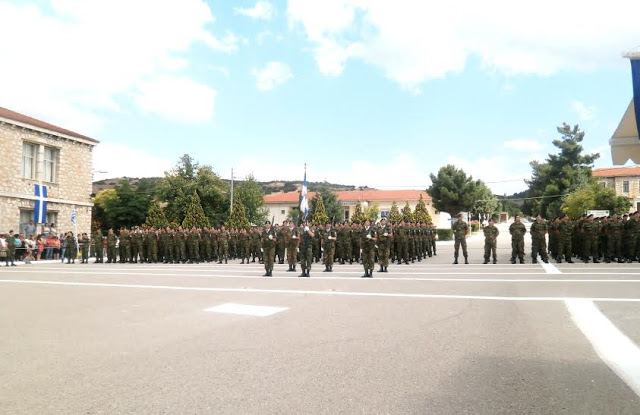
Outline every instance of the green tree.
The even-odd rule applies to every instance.
[[[593,154],[583,155],[583,147],[579,144],[583,141],[585,133],[579,129],[578,125],[572,126],[565,123],[556,129],[562,137],[553,141],[553,145],[560,150],[558,154],[549,154],[544,163],[536,161],[531,162],[532,172],[532,179],[527,182],[529,186],[528,197],[532,198],[524,203],[524,212],[533,215],[541,214],[543,217],[550,218],[560,214],[564,196],[588,185],[594,161],[598,158],[599,154]]]
[[[596,180],[592,179],[588,185],[583,187],[568,195],[564,200],[562,206],[562,212],[573,218],[577,218],[584,214],[588,210],[607,210],[611,213],[623,214],[628,213],[632,203],[625,196],[616,196],[615,191],[610,188],[603,188]]]
[[[149,209],[150,200],[149,195],[135,192],[131,187],[128,181],[124,180],[119,185],[115,187],[115,198],[108,198],[105,202],[105,213],[111,226],[117,229],[123,227],[129,228],[140,225],[145,222],[146,216]]]
[[[291,221],[296,224],[300,223],[301,217],[301,212],[299,208],[300,207],[295,207],[291,209],[290,209],[287,214],[287,219]]]
[[[401,214],[397,205],[396,201],[393,201],[392,204],[389,214],[388,219],[391,223],[396,224],[402,221],[402,214]]]
[[[247,218],[245,209],[242,203],[234,201],[233,210],[228,220],[227,225],[229,228],[244,229],[250,229],[250,224],[248,218]]]
[[[323,199],[321,194],[316,194],[315,198],[318,200],[316,200],[315,209],[312,218],[312,223],[318,225],[324,225],[329,219],[324,206]]]
[[[365,208],[364,213],[365,218],[373,222],[377,221],[380,212],[379,205],[378,203],[374,203],[369,205]]]
[[[413,215],[416,222],[422,222],[427,223],[433,221],[428,211],[422,194],[420,194],[419,200],[414,210]]]
[[[190,202],[185,218],[182,223],[182,228],[189,229],[193,227],[201,228],[210,226],[209,220],[205,214],[199,198],[198,194],[195,190],[192,196]]]
[[[414,217],[411,209],[409,205],[408,200],[402,210],[402,220],[406,221],[407,222],[412,222],[414,221]]]
[[[365,217],[362,207],[361,203],[362,202],[358,201],[355,206],[354,213],[351,217],[351,222],[354,223],[361,223],[364,221]]]
[[[186,216],[191,200],[194,191],[198,193],[204,213],[211,223],[219,225],[225,222],[228,216],[230,189],[229,184],[214,173],[211,167],[207,165],[201,166],[186,153],[179,160],[177,164],[171,171],[165,172],[165,176],[159,182],[157,186],[157,195],[159,199],[167,204],[165,213],[169,221],[181,223]]]
[[[430,173],[432,185],[426,190],[432,197],[434,207],[439,211],[448,213],[453,217],[462,211],[469,211],[474,203],[476,184],[471,176],[467,176],[463,169],[458,169],[452,165],[447,165],[439,169],[437,176]]]
[[[317,203],[317,196],[321,195],[326,213],[330,220],[337,222],[341,222],[344,217],[343,209],[339,202],[335,193],[325,186],[321,186],[309,203],[309,216],[313,218]]]
[[[474,217],[481,221],[487,220],[495,215],[498,208],[498,200],[491,190],[487,187],[485,183],[480,180],[476,181],[476,187],[475,202],[471,211]]]
[[[267,218],[269,211],[264,205],[264,192],[259,183],[255,179],[251,173],[246,179],[238,184],[234,192],[234,205],[236,200],[240,202],[245,208],[246,212],[246,216],[250,223],[255,224],[262,224]]]
[[[105,189],[96,194],[93,200],[94,206],[92,210],[92,226],[94,229],[101,228],[103,231],[113,227],[108,217],[107,212],[108,206],[111,202],[109,201],[114,201],[113,205],[117,204],[117,199],[118,197],[115,189]]]
[[[150,227],[159,228],[163,228],[169,226],[169,222],[166,217],[163,209],[158,201],[153,201],[150,205],[149,209],[145,223]]]

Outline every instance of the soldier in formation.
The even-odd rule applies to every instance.
[[[497,264],[497,257],[496,253],[497,245],[497,238],[499,234],[499,231],[495,224],[494,220],[490,218],[488,226],[483,229],[483,232],[485,237],[484,252],[484,260],[483,264],[489,264],[490,255],[493,259],[493,264]]]

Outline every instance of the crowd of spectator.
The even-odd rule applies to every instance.
[[[15,242],[15,253],[14,260],[28,262],[33,261],[59,259],[63,257],[64,244],[59,237],[54,223],[42,226],[42,233],[36,235],[37,229],[32,220],[24,226],[24,234],[9,233],[0,235],[0,261],[4,261],[7,255],[8,243],[8,238],[13,238]]]

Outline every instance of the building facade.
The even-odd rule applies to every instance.
[[[604,187],[611,188],[615,190],[617,196],[623,196],[629,199],[631,203],[630,213],[640,209],[640,167],[622,167],[618,168],[601,168],[593,170],[593,176],[597,178],[600,184]]]
[[[433,207],[431,198],[425,191],[411,190],[355,190],[353,191],[339,191],[335,193],[339,202],[343,209],[343,213],[342,217],[336,219],[336,221],[350,220],[355,211],[355,206],[359,201],[363,210],[370,206],[377,205],[379,213],[377,218],[387,217],[394,201],[401,212],[407,201],[413,212],[422,194],[427,209],[434,223],[438,223],[439,213]],[[275,223],[281,223],[286,220],[291,210],[298,209],[300,192],[293,192],[280,193],[265,195],[264,200],[265,205],[269,210],[269,218],[273,218]],[[313,199],[315,192],[309,192],[307,196],[309,200]]]
[[[46,223],[55,227],[58,233],[69,231],[90,232],[92,204],[91,200],[92,168],[92,150],[99,142],[93,139],[7,109],[0,107],[0,152],[2,159],[0,166],[0,233],[10,232],[24,233],[25,226],[30,220],[34,220],[34,212],[38,198],[35,191],[35,185],[46,186],[47,194]],[[36,233],[42,233],[46,226],[38,224]],[[76,223],[74,228],[71,219],[72,211],[75,211]]]

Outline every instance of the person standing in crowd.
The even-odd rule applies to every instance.
[[[303,277],[310,278],[310,271],[313,260],[313,252],[312,248],[313,240],[315,234],[309,226],[308,221],[303,221],[302,226],[301,224],[302,231],[300,235],[299,250],[301,266],[302,273],[298,277]]]
[[[375,264],[375,249],[377,238],[376,231],[371,225],[369,219],[366,219],[360,235],[360,244],[362,251],[362,261],[365,273],[361,278],[373,278],[372,274]]]
[[[288,268],[287,272],[295,272],[298,258],[298,252],[301,234],[301,230],[299,227],[295,227],[292,221],[289,221],[288,225],[288,229],[285,234],[287,239],[286,244],[286,250],[287,260],[289,268]]]
[[[102,233],[101,229],[97,228],[93,236],[93,241],[95,257],[96,258],[95,263],[102,263],[103,261],[103,248]]]
[[[466,240],[466,236],[468,232],[468,227],[467,223],[462,220],[462,214],[458,214],[456,222],[452,225],[452,229],[454,236],[454,264],[458,264],[459,248],[462,247],[462,250],[465,261],[465,264],[469,264],[468,260],[468,256]]]
[[[265,269],[266,273],[262,276],[268,277],[272,277],[273,266],[274,266],[275,251],[277,239],[277,235],[276,232],[272,226],[270,221],[266,221],[264,228],[261,234],[261,241],[263,252],[263,256]]]
[[[25,226],[24,230],[25,234],[28,239],[34,239],[34,238],[36,234],[36,227],[33,222],[33,220],[30,220]]]
[[[520,215],[516,215],[513,223],[509,226],[509,231],[512,237],[512,246],[511,263],[514,264],[516,263],[516,258],[519,258],[520,263],[524,265],[524,235],[527,231],[525,225],[521,223],[521,219]]]
[[[116,263],[117,257],[117,252],[116,247],[118,239],[114,232],[112,228],[110,228],[107,235],[107,263]]]
[[[484,237],[485,235],[484,254],[484,260],[483,264],[488,264],[491,256],[493,260],[493,264],[497,264],[497,238],[499,235],[499,230],[495,225],[495,221],[491,218],[488,225],[483,229]]]
[[[18,234],[14,234],[14,230],[10,230],[5,239],[6,247],[5,266],[9,267],[9,262],[11,266],[16,266],[15,261],[16,243],[16,239],[18,236]]]
[[[547,250],[546,235],[548,231],[548,227],[547,222],[543,221],[542,216],[538,214],[533,224],[531,225],[530,230],[532,242],[531,252],[532,262],[533,264],[537,263],[537,259],[538,255],[540,255],[544,263],[548,263],[548,255]]]
[[[332,272],[332,266],[333,266],[336,247],[337,237],[337,233],[330,222],[327,222],[325,228],[322,244],[323,257],[325,268],[324,272]]]
[[[389,259],[390,255],[390,247],[393,234],[391,227],[388,224],[386,218],[382,218],[379,225],[376,230],[376,237],[378,249],[378,260],[380,267],[379,272],[388,272]]]
[[[66,264],[75,263],[75,259],[77,255],[76,250],[76,241],[73,232],[69,231],[66,235],[65,240],[65,252],[62,262],[66,258],[68,263]]]
[[[80,263],[88,263],[89,253],[90,244],[90,240],[87,234],[88,233],[82,233],[80,241],[82,249],[81,251],[82,253],[82,262]]]

